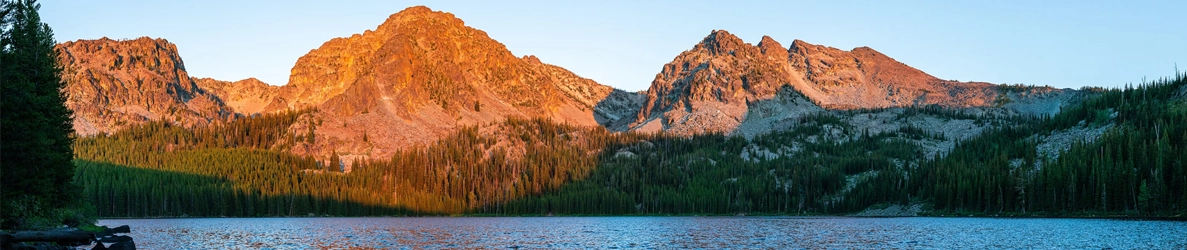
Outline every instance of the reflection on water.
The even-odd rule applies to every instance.
[[[1187,222],[1072,219],[912,218],[782,217],[533,217],[467,218],[233,218],[101,220],[100,225],[131,225],[137,246],[146,249],[224,249],[247,248],[257,249],[358,248],[407,249],[422,248],[611,248],[780,248],[944,248],[1096,248],[1187,249]]]

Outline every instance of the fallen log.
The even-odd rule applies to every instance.
[[[94,239],[94,233],[83,231],[18,231],[1,238],[6,241],[11,242],[52,242],[76,244],[90,244]]]

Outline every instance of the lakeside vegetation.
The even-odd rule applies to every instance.
[[[241,118],[199,127],[180,127],[164,121],[147,122],[110,134],[78,138],[71,135],[71,111],[65,107],[51,29],[39,20],[36,1],[2,1],[0,5],[0,78],[4,99],[0,100],[3,172],[0,193],[0,229],[45,229],[67,224],[86,226],[97,217],[191,217],[452,215],[467,214],[500,215],[849,214],[873,207],[926,204],[932,214],[1007,216],[1094,216],[1183,217],[1187,206],[1187,74],[1118,89],[1090,89],[1096,96],[1065,107],[1054,117],[968,112],[936,106],[895,109],[896,121],[923,116],[966,121],[986,127],[980,134],[938,152],[922,144],[955,139],[910,125],[874,132],[852,125],[847,120],[892,111],[888,109],[829,111],[798,117],[791,128],[749,138],[712,134],[684,137],[658,133],[613,133],[598,127],[581,127],[540,119],[509,118],[498,123],[467,127],[432,143],[405,148],[386,158],[355,159],[347,167],[338,154],[298,156],[291,149],[316,142],[315,125],[293,131],[295,122],[310,121],[313,110],[296,110]],[[1057,151],[1041,150],[1047,139],[1068,130],[1103,129],[1100,137],[1059,146]],[[1029,86],[1000,86],[1005,93],[1027,91]],[[996,105],[1008,105],[1010,100],[1002,94]]]
[[[988,133],[964,142],[944,158],[929,160],[913,173],[920,180],[914,188],[943,212],[981,214],[1031,214],[1061,216],[1090,215],[1182,216],[1187,209],[1187,98],[1182,90],[1187,83],[1187,75],[1178,72],[1174,77],[1106,91],[1101,95],[1065,109],[1056,116],[1034,125],[1011,127]],[[1089,142],[1076,142],[1054,159],[1036,156],[1037,136],[1073,127],[1113,124],[1101,137]]]
[[[594,152],[607,144],[637,136],[633,134],[613,134],[599,128],[582,128],[540,120],[509,119],[494,127],[506,131],[501,138],[480,134],[477,127],[466,128],[433,144],[405,149],[386,159],[354,161],[351,173],[342,173],[341,163],[336,155],[319,159],[297,156],[275,150],[263,145],[284,144],[283,139],[268,143],[249,143],[259,137],[248,134],[227,132],[249,130],[255,133],[285,135],[271,138],[295,138],[280,121],[294,122],[301,112],[289,112],[242,119],[238,122],[197,130],[188,130],[162,122],[147,123],[115,134],[79,139],[74,148],[80,166],[76,178],[97,208],[99,216],[138,217],[183,216],[333,216],[459,214],[484,204],[495,204],[553,189],[589,174],[596,162]],[[205,201],[192,203],[196,208],[168,204],[196,198]],[[517,150],[494,146],[501,141],[519,145]],[[151,185],[114,181],[114,179],[132,180],[169,185]],[[156,178],[167,178],[174,181],[160,182]]]
[[[180,216],[345,216],[468,214],[505,215],[579,214],[588,215],[695,214],[848,214],[878,204],[929,204],[937,214],[1073,216],[1104,215],[1143,216],[1181,216],[1187,207],[1187,107],[1182,96],[1185,74],[1171,78],[1103,92],[1098,96],[1069,107],[1055,117],[1015,117],[955,146],[950,152],[927,158],[916,141],[945,138],[910,126],[880,133],[857,133],[843,120],[844,112],[822,113],[802,118],[794,128],[748,139],[714,134],[682,137],[661,134],[611,133],[599,128],[583,128],[537,119],[509,119],[502,123],[466,128],[435,143],[404,149],[388,159],[357,160],[349,173],[341,173],[336,157],[297,157],[276,149],[297,137],[286,130],[303,112],[270,114],[203,129],[185,129],[163,123],[149,123],[111,135],[79,139],[75,147],[79,165],[77,179],[100,216],[135,217]],[[1112,125],[1098,140],[1076,143],[1053,159],[1037,153],[1042,137],[1071,127]],[[978,117],[958,112],[922,108],[905,111],[974,119]],[[796,149],[773,157],[761,154],[759,149]],[[821,135],[832,131],[860,136],[839,139]]]
[[[0,167],[4,171],[0,175],[0,229],[9,230],[43,229],[68,224],[76,225],[89,223],[94,219],[86,213],[87,207],[71,178],[73,171],[71,147],[73,143],[71,117],[72,111],[64,105],[66,97],[60,90],[64,84],[60,77],[61,67],[57,66],[54,36],[49,26],[41,22],[38,12],[40,5],[34,1],[7,1],[0,1],[0,63],[0,115],[0,156]]]

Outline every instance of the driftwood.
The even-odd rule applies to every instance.
[[[107,237],[100,238],[97,240],[98,242],[109,243],[128,242],[133,240],[131,237],[127,236],[109,236]]]
[[[17,242],[52,242],[75,243],[82,243],[86,244],[91,242],[95,238],[94,233],[83,231],[18,231],[8,235],[9,237],[4,237],[6,241]]]
[[[27,242],[54,242],[61,246],[77,246],[90,245],[96,242],[94,249],[135,249],[135,245],[131,237],[122,235],[114,235],[117,233],[130,233],[130,229],[127,225],[114,228],[102,227],[101,232],[95,233],[84,231],[18,231],[11,234],[0,232],[0,249],[8,249],[25,248],[30,247]],[[106,248],[103,243],[115,243]]]

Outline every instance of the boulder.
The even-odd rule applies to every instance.
[[[116,233],[130,233],[130,227],[127,225],[122,225],[124,226],[119,226],[113,229],[112,230]]]
[[[106,248],[106,249],[115,250],[135,250],[136,248],[134,243],[129,237],[129,241],[118,242]]]
[[[97,241],[100,241],[98,242],[109,243],[128,242],[133,240],[132,238],[128,236],[119,235],[117,236],[110,236],[101,238]]]

